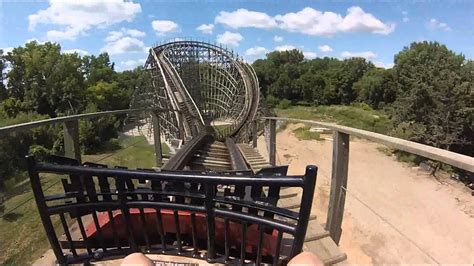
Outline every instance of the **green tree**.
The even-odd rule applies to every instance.
[[[102,53],[97,56],[92,55],[83,57],[83,70],[85,74],[86,78],[87,85],[88,87],[92,86],[96,84],[100,81],[110,83],[116,80],[116,73],[114,69],[114,63],[111,62],[108,53]]]
[[[406,47],[399,53],[395,57],[394,73],[400,87],[394,106],[394,116],[395,122],[405,126],[405,131],[413,131],[410,139],[437,147],[450,150],[454,147],[462,147],[466,145],[466,140],[470,137],[465,135],[472,129],[472,98],[473,94],[472,79],[472,74],[462,66],[466,63],[464,55],[458,55],[451,51],[447,47],[436,42],[418,42]]]
[[[147,87],[145,86],[150,86],[151,82],[151,77],[149,72],[145,71],[143,67],[139,66],[132,70],[123,71],[116,74],[116,80],[121,90],[126,94],[128,98],[129,103],[133,94],[137,89]]]
[[[357,97],[356,91],[353,88],[353,84],[362,78],[365,73],[375,67],[372,63],[367,61],[363,58],[351,58],[343,61],[341,67],[338,72],[336,83],[334,84],[337,90],[340,103],[345,104],[349,104],[353,102]]]
[[[118,82],[114,82],[110,83],[102,81],[98,81],[95,85],[88,88],[87,91],[89,96],[90,102],[94,104],[100,111],[109,110],[127,109],[129,105],[130,101],[130,97],[129,92],[119,86]]]
[[[81,58],[76,54],[60,54],[60,45],[51,43],[39,44],[35,41],[26,44],[25,47],[17,47],[10,53],[6,57],[10,64],[11,70],[7,73],[8,81],[8,88],[9,96],[14,97],[24,103],[27,108],[41,114],[46,114],[51,117],[55,117],[60,114],[67,114],[78,113],[82,111],[84,106],[84,88],[83,84],[84,80],[83,75],[80,70],[82,66]]]
[[[301,98],[305,101],[319,105],[324,103],[324,91],[326,86],[326,82],[323,77],[319,74],[314,74],[308,71],[301,75],[299,79],[296,82],[297,86],[301,92]]]
[[[374,68],[370,70],[359,80],[353,84],[354,90],[358,96],[356,100],[369,104],[372,108],[377,109],[381,108],[395,101],[397,89],[397,84],[393,77],[393,73],[391,69]]]

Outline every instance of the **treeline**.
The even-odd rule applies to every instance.
[[[107,53],[103,53],[97,56],[91,55],[82,56],[77,53],[67,54],[61,52],[60,44],[48,43],[40,44],[34,41],[28,43],[23,47],[18,47],[7,53],[0,50],[0,68],[1,72],[0,93],[0,126],[15,124],[41,119],[84,113],[128,108],[134,89],[142,85],[142,68],[139,67],[131,71],[117,72]],[[17,172],[23,168],[23,156],[28,153],[33,153],[39,156],[52,153],[61,154],[63,150],[62,125],[55,125],[37,128],[29,132],[20,132],[13,135],[0,137],[0,189],[13,185],[17,180],[10,177],[19,176]],[[84,153],[91,153],[106,149],[114,144],[114,140],[118,135],[118,129],[123,125],[123,118],[110,116],[80,121],[80,142]]]
[[[269,105],[285,108],[290,104],[325,105],[364,103],[389,115],[394,124],[394,130],[390,133],[399,137],[472,156],[474,155],[474,62],[465,58],[462,54],[457,54],[437,42],[415,42],[395,55],[394,66],[390,69],[377,68],[370,62],[362,58],[353,58],[342,60],[334,58],[318,58],[311,60],[305,60],[303,54],[297,50],[268,53],[266,59],[256,60],[253,65],[259,79],[260,85]]]

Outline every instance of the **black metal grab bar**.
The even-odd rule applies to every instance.
[[[33,157],[27,157],[29,174],[39,212],[48,238],[59,264],[82,262],[137,252],[187,256],[222,263],[234,263],[261,262],[279,264],[286,262],[301,251],[306,233],[314,193],[317,171],[316,166],[308,166],[304,176],[251,175],[247,173],[193,173],[167,171],[159,172],[110,168],[103,165],[83,164],[59,158],[49,163],[37,163]],[[276,189],[283,187],[295,187],[302,190],[301,205],[298,213],[277,206],[273,195],[262,188]],[[61,175],[65,194],[44,195],[40,173],[51,173]],[[254,186],[260,190],[258,194],[253,190],[251,203],[233,190],[240,185]],[[54,227],[60,219],[62,227]],[[79,230],[71,230],[76,224]]]

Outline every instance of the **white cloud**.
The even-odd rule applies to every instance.
[[[0,50],[2,50],[4,55],[8,53],[9,52],[10,52],[15,48],[11,47],[7,47],[3,48],[0,48]]]
[[[393,67],[395,65],[392,63],[386,63],[379,61],[373,61],[374,65],[377,67],[388,69]]]
[[[303,54],[305,58],[310,60],[315,58],[317,57],[317,53],[313,52],[305,51],[307,52],[303,52]]]
[[[281,42],[285,39],[281,36],[277,36],[276,34],[273,38],[274,41],[277,42]]]
[[[146,52],[147,47],[144,44],[141,40],[126,36],[128,37],[123,37],[115,41],[109,42],[101,49],[101,52],[107,52],[112,55],[127,53]]]
[[[61,40],[75,40],[79,35],[83,35],[96,26],[102,28],[107,26],[125,21],[131,22],[137,14],[141,12],[141,8],[140,4],[124,0],[104,1],[72,1],[50,0],[48,8],[40,10],[37,12],[28,16],[29,24],[29,30],[33,31],[38,24],[46,24],[58,26],[61,28],[47,31],[46,37],[50,40],[56,41]]]
[[[219,43],[226,45],[234,46],[235,47],[239,46],[240,42],[243,40],[243,36],[239,33],[235,33],[227,31],[222,34],[218,35],[216,41]]]
[[[212,24],[202,24],[196,28],[196,30],[200,31],[204,34],[212,34],[214,27],[214,25]]]
[[[232,12],[221,11],[215,19],[215,23],[220,23],[235,29],[247,27],[251,27],[263,29],[268,29],[273,28],[277,26],[275,19],[265,13],[261,12],[250,11],[246,9],[239,9]]]
[[[26,39],[25,43],[33,42],[34,41],[38,43],[39,44],[43,44],[47,42],[45,41],[41,41],[35,38],[31,38],[27,40]]]
[[[67,54],[71,54],[76,53],[82,56],[90,54],[86,51],[81,49],[67,49],[69,50],[64,50],[63,53]]]
[[[121,71],[129,70],[133,69],[138,66],[143,65],[145,64],[146,60],[147,59],[142,59],[134,60],[130,59],[132,60],[121,61],[119,65],[118,66],[118,70]]]
[[[152,21],[152,27],[158,34],[159,35],[165,35],[168,33],[175,32],[179,29],[178,24],[172,21],[168,20],[156,20]]]
[[[51,41],[70,40],[75,40],[80,33],[81,33],[81,28],[69,27],[63,31],[53,30],[47,31],[46,36],[47,39]]]
[[[384,23],[371,14],[369,13],[365,13],[362,8],[356,6],[348,8],[347,13],[339,27],[342,31],[347,32],[368,32],[382,34],[386,35],[392,32],[395,28],[395,24],[391,23]]]
[[[377,57],[377,54],[371,51],[357,52],[353,52],[345,51],[341,53],[341,57],[344,58],[359,57],[364,58],[368,60],[369,60],[373,59]]]
[[[446,31],[450,31],[452,30],[446,23],[436,20],[438,19],[432,18],[431,18],[427,24],[428,28],[432,30],[436,30],[438,29]]]
[[[143,37],[147,34],[145,32],[135,29],[127,29],[123,28],[121,29],[126,31],[125,32],[129,35],[133,37]]]
[[[108,33],[108,35],[105,40],[107,42],[112,42],[117,40],[124,36],[124,33],[120,31],[112,31]]]
[[[291,45],[282,45],[280,46],[276,46],[275,49],[277,51],[286,51],[296,49],[296,47]]]
[[[328,45],[321,45],[323,46],[318,46],[318,49],[324,53],[328,53],[333,51],[333,48]]]
[[[132,29],[123,28],[122,27],[120,31],[110,31],[108,34],[108,35],[105,40],[107,42],[112,42],[117,40],[125,36],[135,37],[138,38],[143,37],[147,34],[144,32],[140,31],[136,29]]]
[[[402,11],[402,17],[403,15],[402,20],[402,21],[406,23],[407,21],[408,23],[410,19],[408,17],[408,12],[406,11]]]
[[[296,13],[291,12],[283,15],[278,15],[274,18],[279,23],[279,27],[290,32],[297,32],[312,35],[331,35],[342,32],[367,32],[381,34],[390,34],[394,29],[396,24],[388,23],[384,23],[373,15],[365,12],[359,6],[354,6],[347,9],[347,13],[345,17],[340,14],[332,12],[322,12],[313,8],[307,7]]]
[[[258,46],[250,48],[245,51],[245,55],[251,57],[260,57],[264,55],[269,51],[265,48],[260,46]]]

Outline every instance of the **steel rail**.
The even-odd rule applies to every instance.
[[[118,176],[128,178],[140,178],[159,181],[164,180],[195,183],[200,183],[205,182],[213,184],[219,184],[228,185],[232,184],[247,185],[277,186],[294,187],[303,187],[304,183],[304,176],[288,176],[276,178],[273,176],[258,176],[258,178],[251,176],[234,175],[234,174],[225,175],[218,173],[212,173],[202,174],[179,172],[180,173],[167,172],[158,172],[122,169],[100,168],[81,166],[52,164],[48,163],[37,163],[35,169],[40,172],[47,173],[53,173],[66,174],[70,173],[82,175],[107,176]]]

